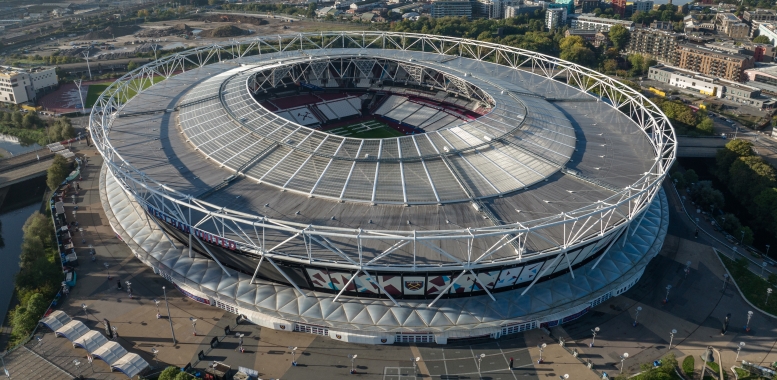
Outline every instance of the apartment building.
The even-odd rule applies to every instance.
[[[592,14],[576,14],[572,15],[568,15],[570,22],[570,29],[580,29],[604,31],[609,31],[612,26],[617,25],[621,25],[630,30],[634,30],[634,23],[629,20],[619,20],[596,17]]]
[[[777,21],[777,12],[772,10],[762,9],[757,9],[751,10],[744,11],[743,15],[743,19],[745,22],[752,23],[753,21],[764,22],[772,22]]]
[[[600,7],[600,1],[598,0],[576,0],[575,5],[580,8],[582,14],[583,13],[584,14],[593,12],[595,9]]]
[[[627,48],[627,52],[632,53],[648,54],[654,57],[657,61],[672,65],[676,64],[677,60],[677,48],[684,39],[684,35],[672,32],[646,28],[637,28],[631,32],[631,37]]]
[[[603,32],[595,30],[573,29],[569,29],[565,31],[565,37],[574,36],[579,36],[591,44],[595,47],[605,46],[605,47],[609,45],[610,41],[608,37],[608,32]]]
[[[687,44],[682,44],[677,49],[677,66],[682,69],[698,72],[702,74],[725,79],[731,81],[740,82],[745,80],[744,71],[755,66],[753,57],[749,57],[741,54],[734,54],[695,45]]]
[[[432,2],[430,14],[432,18],[439,18],[448,16],[461,17],[467,17],[468,19],[472,19],[473,7],[472,3],[467,0],[441,0]]]
[[[626,17],[627,1],[625,0],[612,0],[612,6],[614,13],[619,15],[622,19]]]
[[[19,104],[36,101],[39,93],[58,86],[58,79],[54,67],[41,67],[29,69],[25,69],[6,66],[0,66],[0,102]]]
[[[546,26],[549,30],[553,30],[558,27],[562,26],[566,24],[567,16],[567,12],[566,8],[548,8],[546,12]]]
[[[637,0],[632,2],[632,13],[636,13],[638,11],[646,13],[651,11],[653,9],[654,5],[654,1],[652,0]]]

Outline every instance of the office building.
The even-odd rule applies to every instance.
[[[54,67],[42,67],[29,69],[25,69],[7,66],[0,66],[0,102],[19,104],[30,102],[35,102],[41,92],[52,89],[58,85],[58,79]]]
[[[612,0],[612,6],[614,13],[614,14],[620,15],[621,19],[625,18],[626,14],[627,3],[626,0]]]
[[[632,3],[633,8],[632,9],[632,14],[638,12],[638,11],[646,13],[651,11],[653,9],[654,5],[654,1],[650,0],[637,0]]]
[[[754,61],[753,57],[749,57],[742,54],[734,54],[690,44],[682,44],[677,48],[678,62],[677,67],[684,69],[694,71],[699,73],[732,81],[739,82],[743,81],[745,77],[744,71],[754,66]]]
[[[685,89],[690,89],[698,92],[703,95],[710,96],[715,96],[722,99],[724,92],[724,86],[713,78],[707,77],[698,73],[666,65],[658,65],[649,68],[648,75],[648,79],[655,80],[673,86]]]
[[[574,0],[555,0],[553,4],[549,4],[549,8],[565,8],[566,10],[567,15],[570,15],[575,14],[575,5]]]
[[[595,9],[600,7],[600,1],[598,0],[577,0],[575,3],[576,6],[580,8],[582,14],[583,13],[584,14],[593,12]]]

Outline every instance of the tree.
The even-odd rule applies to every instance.
[[[691,188],[690,194],[695,203],[706,210],[711,210],[712,208],[721,209],[724,203],[724,196],[720,191],[713,188],[711,181],[697,181]]]
[[[175,380],[177,375],[182,371],[177,367],[173,366],[169,366],[164,370],[161,373],[158,378],[158,380]]]
[[[46,299],[43,294],[38,293],[33,295],[24,306],[21,305],[15,309],[13,319],[13,334],[17,336],[27,336],[37,325],[39,320],[48,307],[49,303]]]
[[[611,27],[609,34],[609,38],[612,43],[614,48],[618,50],[624,49],[628,44],[630,37],[630,33],[628,29],[623,26],[618,24]]]
[[[689,185],[693,184],[697,182],[698,182],[699,178],[697,174],[694,169],[688,169],[690,170],[686,170],[683,176],[684,181]]]
[[[676,184],[677,188],[679,189],[687,187],[683,173],[679,171],[675,171],[675,172],[671,174],[672,181],[673,180]]]
[[[704,118],[696,127],[696,129],[700,132],[708,135],[712,135],[714,132],[713,126],[714,127],[713,121],[709,118]]]
[[[734,235],[734,239],[740,240],[743,244],[747,245],[751,245],[754,239],[754,235],[752,229],[746,226],[742,226],[732,233],[733,237]]]
[[[771,44],[772,42],[767,36],[763,35],[759,35],[752,40],[753,43],[762,44]]]
[[[18,128],[22,126],[23,121],[23,117],[22,113],[18,111],[14,111],[12,114],[12,122],[14,126]]]
[[[51,165],[47,171],[47,184],[52,191],[56,190],[59,186],[67,177],[70,171],[68,162],[65,158],[60,155],[55,155],[54,159]]]
[[[127,69],[128,71],[132,71],[136,69],[137,69],[138,65],[137,63],[133,61],[129,61],[129,62],[127,65]]]

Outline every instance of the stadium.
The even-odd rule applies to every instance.
[[[501,336],[575,320],[598,304],[629,289],[639,280],[648,262],[659,252],[666,233],[669,212],[661,184],[676,155],[674,131],[664,114],[638,91],[592,70],[550,56],[497,44],[433,35],[359,31],[263,36],[182,51],[150,63],[120,78],[100,96],[90,116],[90,134],[105,160],[101,174],[101,199],[112,228],[139,259],[193,300],[230,311],[266,328],[326,335],[341,341],[376,344],[403,342],[449,343],[457,339]]]

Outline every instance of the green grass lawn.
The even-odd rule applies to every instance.
[[[723,262],[731,273],[739,288],[748,300],[757,307],[771,314],[777,314],[777,297],[773,296],[766,305],[767,293],[767,289],[772,286],[764,279],[747,269],[747,266],[738,265],[728,257],[720,253],[718,253]],[[732,326],[732,328],[741,328],[741,326]]]
[[[113,82],[106,82],[102,83],[98,83],[89,85],[87,95],[85,101],[87,108],[91,108],[94,104],[98,98]],[[142,88],[144,89],[149,87],[152,83],[147,78],[142,78],[143,82]],[[129,89],[127,94],[127,98],[131,98],[136,95],[136,91]],[[165,79],[161,76],[154,76],[153,79],[153,83],[157,83]],[[129,87],[134,87],[135,83],[140,83],[141,79],[134,79]],[[120,99],[123,101],[126,99]]]
[[[386,124],[375,120],[356,123],[328,130],[327,132],[342,136],[358,138],[370,138],[379,139],[403,136],[403,133],[392,128]]]

